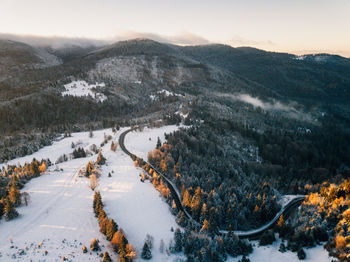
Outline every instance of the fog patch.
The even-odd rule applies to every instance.
[[[272,103],[268,102],[264,102],[260,99],[255,97],[253,97],[247,94],[240,94],[236,96],[236,99],[252,105],[255,107],[258,107],[268,111],[274,110],[281,111],[297,111],[295,108],[290,105],[286,105],[274,100],[274,102]]]
[[[288,103],[283,103],[274,99],[269,99],[269,101],[264,101],[257,97],[254,97],[248,94],[217,94],[218,96],[223,97],[229,97],[234,100],[249,104],[255,108],[259,108],[266,111],[273,113],[282,113],[283,116],[295,119],[302,121],[311,122],[315,123],[315,120],[310,113],[303,112],[301,105],[293,101]]]

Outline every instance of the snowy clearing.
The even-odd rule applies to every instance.
[[[147,156],[148,152],[156,148],[158,136],[163,144],[165,141],[164,135],[172,132],[183,126],[178,126],[172,125],[170,126],[166,126],[159,128],[151,129],[146,127],[142,132],[132,132],[126,135],[125,140],[125,145],[128,150],[139,157],[140,157],[147,161]]]
[[[66,91],[62,92],[62,96],[67,96],[69,95],[79,97],[87,96],[91,96],[93,98],[97,101],[102,102],[106,100],[108,98],[103,94],[95,91],[94,89],[98,87],[105,87],[105,83],[98,83],[90,85],[86,81],[78,80],[79,81],[74,81],[68,84],[64,85]]]
[[[30,258],[36,261],[53,261],[62,260],[63,255],[71,261],[99,261],[96,251],[83,254],[81,245],[86,245],[89,250],[90,238],[98,238],[103,251],[108,251],[114,261],[116,256],[113,252],[110,244],[99,231],[98,221],[93,213],[92,204],[93,192],[89,187],[89,182],[88,178],[78,176],[79,169],[85,166],[90,159],[95,160],[97,155],[89,157],[76,159],[58,164],[63,171],[54,171],[56,166],[51,166],[47,172],[40,177],[31,180],[22,190],[28,192],[31,200],[28,206],[22,206],[17,209],[20,214],[20,218],[7,222],[1,219],[0,226],[0,261],[14,260],[19,261],[26,261]],[[173,236],[171,228],[176,229],[175,217],[171,214],[168,206],[149,182],[141,183],[139,176],[141,170],[134,167],[133,161],[118,148],[116,152],[110,151],[110,141],[102,148],[103,154],[107,159],[107,165],[102,167],[102,175],[99,179],[99,186],[107,215],[114,219],[124,231],[129,241],[140,255],[147,233],[154,236],[153,261],[172,261],[183,256],[168,255],[159,251],[160,242],[162,238],[166,248]],[[48,158],[53,162],[63,154],[70,154],[73,150],[71,146],[72,142],[87,149],[93,144],[99,145],[103,140],[105,135],[114,135],[110,129],[93,132],[93,137],[89,139],[89,132],[73,133],[72,136],[55,142],[50,146],[45,147],[32,155],[12,160],[7,164],[23,164],[35,158],[39,159]],[[141,139],[130,142],[137,149],[139,141],[152,137],[153,143],[148,143],[145,147],[142,142],[140,150],[145,150],[144,154],[155,147],[158,135],[164,142],[164,132],[169,132],[179,128],[174,126],[150,130],[144,133],[134,133]],[[125,129],[121,129],[113,138],[114,142],[118,140],[118,136]],[[108,177],[108,173],[113,170],[112,177]],[[38,248],[40,242],[44,243]],[[43,253],[47,251],[47,256]]]
[[[279,262],[283,261],[288,262],[299,262],[302,260],[299,260],[296,252],[286,251],[288,252],[283,253],[279,251],[279,247],[281,242],[280,238],[271,245],[269,246],[259,246],[258,241],[253,241],[253,253],[247,256],[251,262]],[[305,248],[304,250],[306,254],[306,259],[302,261],[331,262],[333,259],[328,256],[328,252],[322,246],[318,246],[313,248],[307,249]],[[231,257],[227,258],[227,262],[237,262],[243,257],[241,256],[233,258]]]
[[[91,238],[98,238],[103,251],[108,251],[114,259],[112,248],[109,243],[99,231],[98,222],[93,213],[92,206],[93,192],[89,187],[89,180],[84,177],[78,177],[78,171],[91,159],[95,159],[96,155],[86,158],[80,158],[59,164],[63,171],[54,171],[54,165],[42,176],[32,179],[20,192],[28,192],[30,196],[29,206],[22,206],[17,209],[20,215],[17,219],[6,222],[2,219],[0,223],[0,261],[8,261],[12,259],[18,261],[29,261],[28,258],[38,261],[59,261],[64,256],[71,261],[98,261],[98,253],[94,252],[83,254],[81,246],[85,245],[89,248]],[[87,149],[92,143],[99,144],[103,141],[104,133],[111,132],[110,130],[96,131],[93,138],[89,138],[88,132],[76,133],[72,134],[73,137],[63,139],[50,146],[45,147],[32,155],[10,161],[10,163],[23,163],[31,161],[34,157],[38,159],[49,158],[55,161],[59,155],[72,152],[71,143],[81,140]],[[42,247],[38,246],[42,241]]]
[[[183,95],[175,93],[172,92],[164,89],[159,91],[154,95],[150,95],[151,100],[153,101],[157,99],[158,99],[159,95],[164,94],[166,98],[167,97],[172,96],[183,97]]]
[[[102,199],[105,205],[104,209],[108,215],[114,218],[119,225],[124,231],[130,243],[132,243],[140,256],[147,233],[154,237],[154,246],[152,252],[153,257],[151,261],[172,261],[177,257],[183,257],[180,255],[174,255],[168,256],[166,252],[162,253],[159,250],[161,240],[163,240],[166,248],[169,246],[169,242],[173,239],[174,234],[171,230],[172,227],[175,230],[178,226],[175,221],[175,217],[171,213],[168,205],[148,180],[141,182],[139,175],[143,170],[139,168],[135,168],[132,159],[118,148],[116,152],[111,151],[109,146],[104,147],[103,155],[107,158],[108,166],[103,167],[98,189],[101,193]],[[145,128],[143,132],[131,132],[126,137],[125,146],[140,153],[143,156],[147,156],[147,152],[156,147],[157,137],[164,141],[164,133],[171,132],[179,128],[176,126],[167,126],[162,128],[152,129]],[[117,133],[120,134],[127,129],[122,129]],[[112,177],[108,177],[108,172],[111,172]]]

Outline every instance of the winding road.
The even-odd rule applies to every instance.
[[[232,231],[233,234],[240,238],[255,238],[268,229],[270,229],[278,220],[282,214],[286,214],[288,212],[292,209],[300,205],[305,198],[305,195],[296,195],[291,198],[283,205],[281,209],[270,222],[256,229],[245,231]],[[172,195],[178,208],[183,211],[187,218],[196,226],[200,228],[202,226],[195,220],[194,220],[187,210],[183,207],[182,202],[181,195],[174,183],[161,172],[150,163],[146,161],[155,172],[160,175],[170,189]],[[125,146],[124,140],[126,135],[130,132],[135,130],[137,128],[132,128],[123,132],[119,137],[119,144],[122,151],[131,157],[138,157],[130,152]],[[219,230],[220,235],[225,235],[230,232],[226,230]]]

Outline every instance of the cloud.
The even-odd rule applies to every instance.
[[[256,97],[252,97],[251,95],[247,94],[235,94],[217,93],[216,95],[220,97],[228,97],[234,100],[249,104],[256,108],[260,108],[265,111],[274,112],[278,114],[282,114],[287,117],[304,121],[309,122],[313,122],[312,116],[310,114],[303,112],[301,105],[297,104],[297,103],[292,101],[287,104],[279,102],[274,99],[269,99],[269,102],[264,101]]]
[[[202,37],[191,33],[186,31],[184,31],[179,34],[171,36],[162,35],[153,33],[145,32],[125,31],[123,31],[113,38],[111,38],[118,41],[123,40],[125,40],[137,38],[145,38],[160,42],[173,44],[180,45],[199,45],[210,44],[209,40],[206,39]]]
[[[228,41],[228,45],[229,44],[233,46],[272,46],[276,44],[270,40],[259,41],[255,40],[246,39],[239,36],[234,36],[233,38]]]
[[[144,38],[151,39],[158,42],[173,44],[178,45],[200,45],[209,44],[210,42],[206,39],[200,36],[191,33],[186,31],[182,32],[179,34],[171,36],[165,36],[157,34],[151,33],[145,33],[130,31],[122,31],[117,34],[113,37],[102,39],[81,38],[77,38],[57,36],[48,37],[44,36],[28,35],[22,35],[8,34],[0,33],[0,39],[5,39],[14,41],[21,42],[34,46],[39,47],[47,47],[49,46],[56,49],[73,46],[77,46],[84,47],[94,46],[98,47],[107,45],[116,42],[124,40],[128,40],[138,38]]]
[[[89,46],[104,46],[118,41],[127,40],[138,38],[145,38],[164,43],[167,43],[179,45],[198,45],[209,44],[210,42],[206,39],[200,36],[184,31],[179,34],[171,36],[163,36],[163,35],[145,32],[125,31],[121,31],[113,37],[102,39],[78,38],[55,36],[50,37],[42,36],[30,35],[0,34],[0,39],[4,39],[21,42],[34,46],[39,47],[45,47],[49,46],[56,49],[72,46],[88,47]]]
[[[240,94],[236,96],[237,99],[246,103],[253,105],[254,107],[258,107],[269,111],[273,110],[282,111],[296,111],[293,107],[285,105],[277,101],[274,101],[274,103],[264,102],[258,98],[250,96],[251,95],[245,94]]]
[[[73,38],[56,36],[48,37],[32,35],[26,35],[4,34],[0,34],[0,39],[12,40],[13,41],[22,42],[33,46],[40,47],[51,47],[57,49],[65,47],[74,46],[86,47],[91,46],[102,46],[108,44],[108,42],[104,40],[91,39],[85,38]]]

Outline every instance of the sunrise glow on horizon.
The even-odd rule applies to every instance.
[[[0,33],[7,34],[22,34],[26,35],[76,37],[99,39],[116,39],[142,37],[165,40],[177,44],[196,44],[219,43],[228,44],[235,47],[240,46],[250,46],[271,51],[286,52],[298,54],[326,52],[350,57],[350,20],[348,15],[350,11],[350,0],[339,0],[279,1],[275,0],[261,1],[255,0],[245,1],[241,0],[237,1],[221,0],[217,1],[181,0],[177,1],[161,0],[132,0],[126,1],[98,0],[0,0]]]

